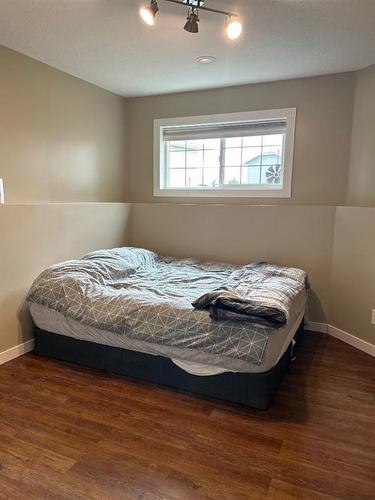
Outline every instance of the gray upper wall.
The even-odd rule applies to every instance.
[[[357,72],[355,95],[353,125],[351,157],[347,204],[351,205],[366,206],[375,206],[375,65]]]
[[[126,147],[125,143],[126,111],[126,101],[120,97],[21,54],[0,46],[0,177],[4,178],[6,203],[89,202],[119,202],[126,200]]]
[[[327,205],[352,205],[375,206],[375,139],[375,66],[357,72],[193,92],[128,99],[124,99],[21,54],[0,46],[0,101],[2,117],[0,124],[0,177],[4,177],[7,203],[44,203],[48,202],[105,201],[216,203]],[[153,163],[153,120],[157,118],[276,108],[297,107],[297,119],[292,199],[209,198],[154,198],[152,191]],[[353,103],[355,107],[353,123]]]
[[[127,152],[129,179],[129,201],[136,202],[234,203],[270,204],[317,205],[343,205],[346,199],[348,178],[355,83],[355,72],[332,75],[201,91],[127,99],[128,132],[127,137]],[[161,118],[280,108],[297,107],[297,113],[292,198],[288,199],[210,198],[162,198],[153,196],[153,119]]]

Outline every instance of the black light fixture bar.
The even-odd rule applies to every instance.
[[[173,3],[182,7],[189,7],[187,21],[184,26],[185,31],[192,33],[198,33],[199,11],[202,10],[226,16],[225,24],[224,24],[227,37],[231,40],[236,40],[241,35],[242,29],[242,25],[237,14],[232,12],[216,9],[204,6],[204,0],[165,0],[166,2]],[[140,15],[142,19],[147,25],[152,26],[155,24],[156,13],[158,12],[158,6],[157,4],[158,0],[148,0],[151,2],[149,6],[144,6],[140,8]]]
[[[186,8],[187,7],[194,7],[195,9],[207,11],[216,13],[221,14],[227,16],[234,17],[238,15],[236,13],[224,11],[207,7],[203,6],[198,6],[190,5],[189,3],[185,3],[180,0],[163,0],[165,1],[179,5]]]

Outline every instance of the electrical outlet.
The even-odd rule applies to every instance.
[[[375,308],[374,310],[373,308],[372,313],[371,323],[375,325]]]

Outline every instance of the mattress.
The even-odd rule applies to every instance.
[[[303,290],[293,301],[288,322],[281,328],[275,329],[270,328],[262,329],[267,338],[261,361],[256,362],[230,356],[217,354],[202,350],[150,342],[129,336],[125,334],[120,335],[111,331],[82,323],[44,305],[36,303],[30,303],[30,311],[36,325],[43,330],[73,338],[154,355],[171,358],[180,368],[190,373],[203,376],[218,374],[226,371],[248,373],[260,373],[268,371],[276,365],[290,344],[304,316],[307,292]],[[248,337],[257,342],[256,329],[251,323],[247,323]],[[228,343],[232,342],[229,334],[228,334]],[[250,336],[253,328],[254,336]],[[252,345],[252,349],[256,349],[256,345]]]
[[[146,249],[125,247],[93,252],[79,259],[56,264],[43,271],[34,282],[27,296],[27,302],[37,304],[59,313],[59,322],[69,321],[69,328],[55,328],[51,331],[68,331],[70,327],[76,333],[82,323],[93,337],[104,343],[126,346],[129,342],[136,342],[136,350],[143,344],[145,352],[149,352],[151,343],[153,352],[175,359],[219,367],[234,371],[249,371],[249,367],[258,366],[258,371],[270,366],[267,362],[269,347],[277,344],[277,354],[302,308],[300,304],[305,302],[307,282],[304,271],[262,263],[254,263],[247,266],[238,266],[222,263],[202,262],[195,259],[178,259],[160,256]],[[215,315],[218,305],[226,311],[241,307],[251,319],[221,317],[218,321]],[[228,288],[237,287],[239,292],[225,292],[223,297],[210,301],[209,309],[193,306],[198,298],[221,293]],[[283,315],[283,321],[275,323],[275,316]],[[257,295],[248,299],[248,293]],[[73,326],[72,320],[79,322]]]

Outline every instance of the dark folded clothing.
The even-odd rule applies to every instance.
[[[205,294],[195,300],[192,304],[196,309],[209,309],[211,317],[216,320],[223,320],[246,321],[269,327],[277,328],[281,327],[288,321],[293,301],[301,291],[309,287],[307,274],[302,270],[295,268],[277,266],[266,263],[254,263],[235,271],[231,274],[227,283],[219,288]]]

